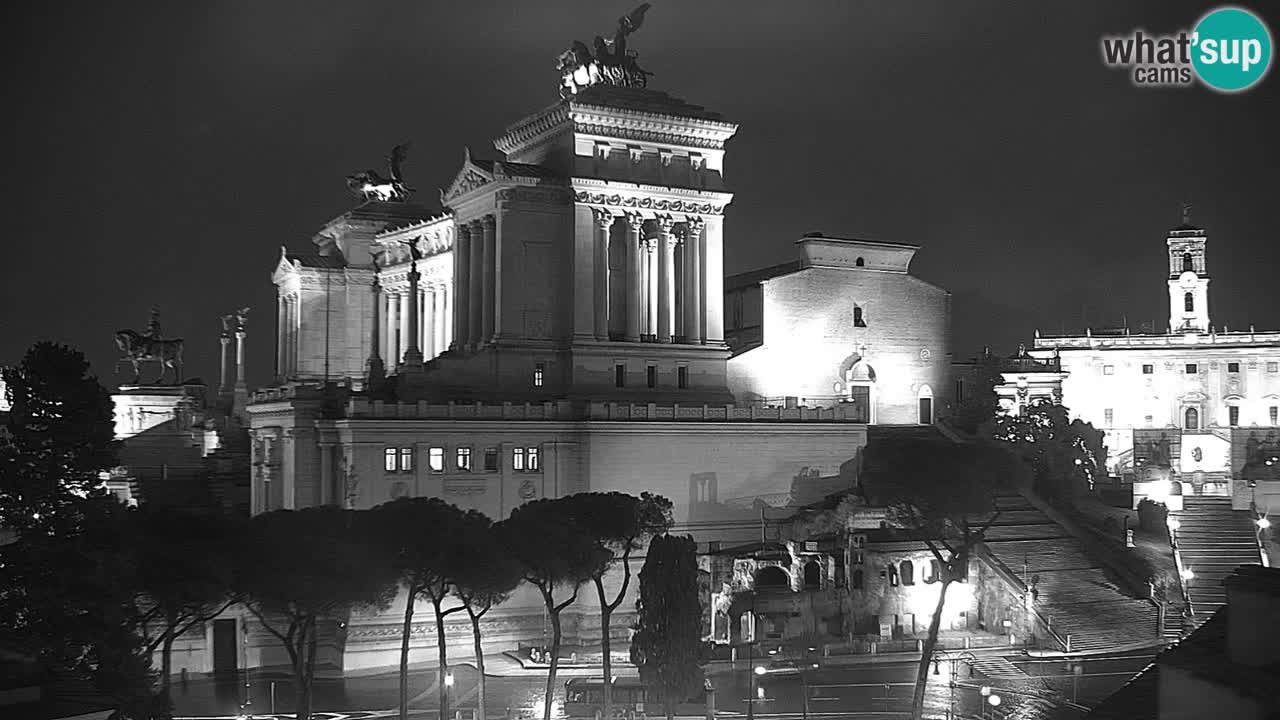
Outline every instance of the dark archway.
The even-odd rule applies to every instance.
[[[816,560],[812,560],[804,565],[804,585],[805,589],[821,589],[822,572],[820,563]]]
[[[911,560],[903,560],[900,565],[901,583],[906,586],[914,585],[914,566]]]
[[[755,585],[757,589],[785,589],[790,587],[789,575],[781,568],[774,566],[760,568],[755,575]]]

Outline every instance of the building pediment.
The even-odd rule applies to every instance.
[[[458,199],[471,193],[480,188],[495,182],[494,174],[473,159],[468,148],[465,153],[463,165],[446,191],[441,192],[441,203],[447,207]]]
[[[272,274],[272,279],[274,284],[279,285],[285,278],[298,275],[297,269],[293,263],[289,258],[287,248],[281,245],[281,254],[275,267]]]

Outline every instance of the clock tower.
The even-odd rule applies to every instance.
[[[1207,271],[1205,249],[1207,237],[1204,230],[1190,223],[1190,204],[1184,204],[1182,210],[1182,224],[1170,231],[1167,241],[1169,264],[1169,282],[1170,314],[1169,325],[1171,333],[1191,333],[1208,332],[1210,325],[1207,289],[1209,282]]]

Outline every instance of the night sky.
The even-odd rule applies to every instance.
[[[1192,200],[1194,222],[1209,230],[1211,321],[1235,329],[1280,327],[1280,178],[1280,83],[1275,66],[1260,86],[1234,97],[1195,88],[1141,89],[1101,62],[1101,35],[1188,29],[1213,3],[743,1],[657,0],[632,42],[655,88],[718,111],[741,126],[726,156],[726,181],[736,197],[729,209],[725,245],[728,273],[793,259],[793,242],[806,231],[922,245],[912,271],[954,293],[954,354],[966,358],[987,345],[1009,353],[1039,327],[1047,332],[1167,320],[1164,232],[1179,222],[1179,202]],[[355,169],[378,168],[392,144],[414,141],[407,178],[430,208],[458,169],[465,144],[486,151],[503,127],[557,100],[556,56],[573,41],[611,32],[633,1],[488,2],[165,2],[28,3],[7,15],[8,138],[0,363],[14,363],[32,342],[48,338],[82,348],[105,383],[115,384],[113,330],[145,327],[149,306],[160,305],[165,334],[187,340],[187,374],[216,383],[219,315],[249,304],[249,384],[267,383],[273,371],[275,301],[270,276],[282,246],[306,253],[315,230],[354,204],[343,178]],[[1262,13],[1276,38],[1280,12]]]

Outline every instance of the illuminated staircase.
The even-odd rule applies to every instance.
[[[1175,533],[1180,572],[1190,568],[1194,576],[1186,585],[1188,599],[1193,615],[1193,625],[1198,626],[1226,603],[1226,593],[1223,581],[1237,566],[1263,564],[1253,519],[1249,512],[1232,510],[1230,496],[1187,496],[1183,497],[1183,510],[1169,515],[1178,522]]]

